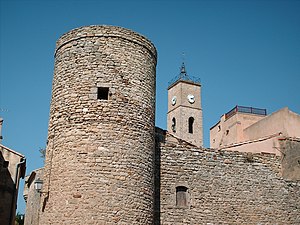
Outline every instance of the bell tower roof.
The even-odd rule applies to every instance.
[[[200,78],[195,77],[191,76],[188,75],[186,71],[185,63],[183,62],[180,68],[180,74],[175,77],[168,83],[168,89],[169,89],[179,82],[181,81],[185,81],[191,83],[200,85],[201,83],[201,82]]]

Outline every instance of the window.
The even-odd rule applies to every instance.
[[[187,190],[188,188],[184,186],[177,186],[176,189],[176,206],[186,207],[187,205]]]
[[[193,129],[194,119],[193,117],[190,117],[188,121],[188,132],[192,134],[193,133]]]
[[[173,116],[172,121],[172,126],[171,127],[173,132],[175,133],[176,131],[176,120]]]
[[[97,94],[97,99],[104,100],[108,100],[108,98],[109,88],[107,87],[98,87]]]

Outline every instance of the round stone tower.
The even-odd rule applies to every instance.
[[[153,177],[155,90],[156,62],[157,58],[155,46],[144,37],[130,30],[119,27],[109,26],[88,26],[72,30],[61,37],[57,42],[55,54],[55,64],[48,136],[40,215],[40,224],[153,224]]]

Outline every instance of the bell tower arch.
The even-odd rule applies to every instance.
[[[188,76],[186,70],[185,65],[183,62],[180,70],[180,74],[171,81],[168,88],[168,103],[167,124],[167,128],[168,132],[179,138],[191,143],[199,147],[203,147],[203,121],[202,116],[201,93],[201,86],[200,79],[198,79]]]

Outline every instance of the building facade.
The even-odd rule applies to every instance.
[[[20,179],[25,177],[26,163],[25,156],[7,147],[0,144],[0,223],[7,225],[15,225],[15,219],[17,204],[19,185]],[[1,132],[3,119],[0,117],[0,140],[2,139]]]
[[[300,218],[300,138],[300,134],[296,129],[295,138],[281,136],[277,147],[282,154],[255,152],[242,152],[218,148],[203,149],[201,90],[201,83],[187,76],[184,63],[181,68],[180,74],[168,87],[168,102],[167,131],[154,127],[156,49],[152,43],[139,34],[123,28],[107,26],[91,26],[75,29],[65,34],[58,40],[55,55],[55,67],[45,165],[38,218],[36,223],[41,225],[98,224],[269,224],[300,224]],[[247,124],[242,131],[267,117],[263,115],[247,115],[244,119]],[[231,116],[235,129],[228,132],[238,134],[240,123],[233,116],[241,116],[234,112]],[[247,131],[240,136],[234,136],[235,142],[244,140]],[[27,204],[31,204],[33,193],[28,191]],[[214,138],[219,142],[223,136]],[[29,210],[27,217],[35,210]],[[229,125],[225,130],[231,129]],[[226,143],[231,143],[229,138]]]
[[[241,142],[245,140],[243,130],[253,124],[257,122],[263,118],[267,115],[267,111],[264,109],[253,108],[251,107],[235,106],[232,110],[221,116],[220,121],[216,123],[213,127],[210,128],[210,148],[217,148],[231,144]]]
[[[300,138],[300,115],[297,114],[291,111],[286,107],[268,115],[265,109],[261,109],[249,107],[236,106],[230,111],[222,116],[219,122],[210,129],[210,144],[211,148],[220,149],[225,149],[235,151],[258,153],[270,153],[278,155],[282,155],[280,148],[280,140],[283,138]]]
[[[24,225],[35,225],[39,224],[39,219],[41,200],[41,189],[43,178],[43,168],[41,168],[31,172],[31,174],[25,177],[25,184],[24,188],[23,195],[26,205],[26,210],[25,214]]]

